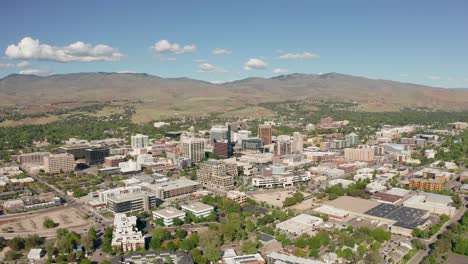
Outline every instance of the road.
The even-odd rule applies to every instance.
[[[428,254],[430,250],[429,245],[430,245],[436,241],[438,236],[444,232],[447,228],[448,226],[457,221],[460,220],[466,211],[466,204],[464,203],[461,208],[456,214],[454,217],[453,217],[442,226],[438,232],[429,239],[423,240],[422,240],[425,244],[426,245],[426,249],[425,250],[421,250],[415,255],[413,257],[407,264],[420,264],[423,259]],[[464,197],[462,199],[464,202]]]

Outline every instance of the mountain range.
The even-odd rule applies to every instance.
[[[0,106],[53,104],[62,102],[77,101],[102,101],[121,100],[138,101],[156,110],[161,109],[165,111],[205,111],[212,112],[238,108],[247,105],[255,105],[262,102],[279,102],[289,100],[327,99],[357,103],[362,111],[392,111],[408,107],[422,107],[431,109],[450,110],[461,110],[468,109],[468,90],[439,88],[387,80],[373,79],[336,73],[316,74],[295,74],[283,75],[271,78],[261,78],[253,77],[221,84],[215,84],[203,81],[186,78],[163,78],[147,74],[131,73],[77,73],[42,76],[13,74],[0,79]]]

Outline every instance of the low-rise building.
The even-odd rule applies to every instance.
[[[324,262],[307,258],[298,257],[293,255],[288,255],[275,252],[274,252],[267,255],[267,263],[272,264],[325,264]]]
[[[275,226],[282,231],[294,235],[311,234],[315,230],[317,226],[321,225],[323,222],[322,218],[306,214],[301,214],[290,219],[280,223]]]
[[[186,179],[179,179],[175,180],[172,180],[159,182],[154,184],[145,183],[141,184],[142,187],[151,192],[155,194],[158,199],[165,200],[178,198],[186,196],[196,192],[202,189],[202,185],[198,182]]]
[[[325,215],[335,220],[345,220],[349,218],[349,213],[346,211],[338,209],[335,208],[327,205],[323,205],[319,207],[314,209],[313,208],[313,212],[321,215]]]
[[[214,213],[214,207],[210,205],[205,204],[200,202],[196,202],[194,203],[183,205],[181,206],[182,210],[188,212],[192,213],[195,217],[199,217],[200,218],[209,216],[213,211]]]
[[[429,193],[421,193],[411,197],[405,201],[404,201],[403,205],[409,207],[427,210],[432,213],[441,215],[444,214],[450,216],[454,216],[456,213],[456,208],[450,205],[453,203],[451,196]]]
[[[228,191],[226,195],[226,198],[239,204],[243,204],[245,203],[247,199],[247,195],[243,192],[237,191],[232,190],[234,191]]]
[[[186,213],[173,207],[169,207],[162,209],[154,211],[153,212],[153,219],[155,220],[162,219],[163,222],[165,226],[168,226],[173,225],[175,219],[179,219],[183,221],[184,221]]]

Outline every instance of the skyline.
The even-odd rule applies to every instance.
[[[13,1],[7,1],[0,11],[0,26],[2,34],[0,41],[0,78],[13,73],[34,74],[57,74],[79,72],[129,72],[146,73],[163,77],[185,77],[213,82],[224,82],[251,77],[271,77],[283,74],[336,72],[378,79],[385,79],[449,88],[468,87],[468,33],[464,25],[468,24],[468,18],[463,14],[468,5],[462,1],[439,2],[435,1],[416,1],[409,3],[398,1],[375,3],[371,1],[355,1],[351,3],[307,1],[295,1],[293,6],[285,6],[288,2],[282,1],[274,5],[266,1],[226,3],[211,1],[196,3],[179,1],[172,3],[145,1],[136,6],[130,2],[119,1],[105,2],[81,1],[77,3],[63,3],[59,1],[28,1],[28,9]]]

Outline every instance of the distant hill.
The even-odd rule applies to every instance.
[[[149,103],[156,111],[160,106],[167,110],[174,106],[178,109],[191,108],[195,111],[199,107],[205,111],[222,111],[239,107],[248,104],[254,105],[260,102],[280,101],[302,99],[326,98],[340,101],[357,102],[363,110],[377,111],[390,110],[396,110],[406,107],[424,107],[432,109],[460,110],[468,108],[468,89],[452,89],[438,88],[386,80],[378,80],[336,73],[317,74],[297,74],[283,75],[271,78],[249,78],[222,84],[215,84],[187,78],[163,78],[147,74],[127,73],[99,73],[78,73],[53,75],[42,77],[31,75],[10,75],[0,80],[0,106],[20,104],[25,105],[34,105],[73,101],[94,101],[125,100],[141,101]]]

